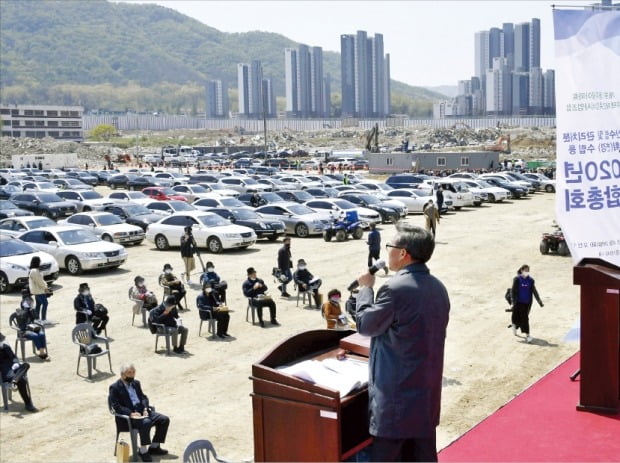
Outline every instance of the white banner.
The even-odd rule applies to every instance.
[[[556,57],[557,167],[556,196],[556,214],[570,249],[575,264],[587,257],[599,258],[620,267],[620,10],[554,10],[554,25]]]

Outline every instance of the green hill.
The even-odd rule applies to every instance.
[[[113,3],[101,0],[75,1],[1,0],[0,5],[0,97],[3,103],[80,104],[89,109],[104,108],[116,110],[135,108],[142,110],[197,111],[204,107],[204,83],[210,79],[224,79],[231,89],[236,89],[236,64],[257,59],[262,61],[264,76],[273,80],[276,95],[284,95],[283,49],[287,47],[297,47],[297,43],[279,34],[262,32],[224,33],[168,8],[152,5]],[[394,112],[426,112],[434,100],[445,98],[441,94],[393,81]],[[338,53],[324,51],[324,73],[332,75],[332,93],[340,93],[340,58]],[[339,94],[333,99],[339,102]]]

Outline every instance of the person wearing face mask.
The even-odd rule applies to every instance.
[[[148,398],[142,391],[140,382],[135,379],[135,368],[132,363],[120,365],[120,379],[109,386],[109,402],[115,413],[130,416],[132,428],[139,430],[141,446],[139,452],[140,459],[144,462],[152,462],[152,455],[165,455],[169,452],[160,446],[165,442],[170,422],[168,417],[155,411],[150,407]],[[122,418],[116,417],[116,425],[120,432],[128,432],[127,422]],[[150,429],[155,427],[155,433],[151,441]]]
[[[333,289],[328,292],[328,301],[325,302],[321,308],[323,317],[327,323],[327,329],[332,329],[341,330],[348,329],[349,325],[347,321],[346,316],[342,311],[340,304],[341,300],[341,292],[337,289]]]
[[[37,349],[39,358],[43,360],[49,360],[46,345],[46,337],[43,325],[35,322],[34,307],[34,301],[28,287],[22,289],[22,300],[19,307],[15,313],[15,319],[20,335],[32,341]]]
[[[30,412],[38,412],[37,408],[33,404],[30,394],[30,389],[28,385],[28,381],[25,374],[29,367],[27,363],[21,364],[9,345],[5,340],[5,336],[0,332],[0,379],[4,382],[11,382],[16,385],[25,405],[25,409]]]
[[[163,272],[159,278],[159,284],[164,287],[168,288],[169,294],[175,296],[179,310],[185,310],[181,302],[184,298],[186,293],[185,288],[182,282],[173,274],[173,270],[172,266],[168,263],[166,263],[163,268]]]
[[[141,300],[143,301],[143,306],[145,309],[150,310],[158,305],[157,298],[153,292],[149,291],[146,287],[144,278],[140,276],[136,276],[134,279],[134,285],[131,290],[131,298]]]
[[[386,244],[389,269],[396,273],[374,293],[375,276],[368,271],[356,278],[361,288],[356,297],[356,327],[360,334],[371,337],[369,361],[369,433],[374,436],[369,461],[437,461],[436,432],[440,416],[444,350],[450,306],[448,293],[443,283],[431,274],[426,264],[433,254],[435,243],[432,233],[422,228],[398,222],[395,236]]]
[[[186,271],[181,275],[185,277],[185,279],[188,285],[191,285],[191,273],[195,268],[195,261],[194,254],[198,254],[198,251],[196,243],[192,233],[192,227],[188,226],[184,228],[184,234],[180,240],[180,250]]]
[[[28,286],[31,292],[35,297],[36,304],[35,311],[35,317],[44,325],[51,323],[46,319],[48,304],[48,297],[52,294],[39,269],[41,264],[40,256],[33,256],[30,263],[30,268],[28,276]]]
[[[283,246],[278,251],[277,262],[277,266],[280,270],[283,279],[278,287],[281,293],[282,297],[290,297],[290,294],[286,290],[286,286],[293,278],[291,270],[292,266],[292,258],[290,249],[291,247],[291,240],[289,236],[283,239]]]
[[[226,281],[221,280],[220,276],[215,272],[215,267],[213,262],[209,261],[206,263],[205,272],[201,275],[200,282],[202,286],[205,283],[210,283],[213,289],[218,295],[221,300],[225,305],[226,301],[226,293],[227,285]]]
[[[256,270],[252,267],[248,267],[247,272],[248,277],[244,282],[242,286],[243,293],[246,297],[251,298],[251,304],[256,308],[260,326],[264,328],[265,326],[263,319],[263,308],[268,306],[272,325],[280,325],[276,318],[276,305],[272,298],[264,295],[268,288],[262,279],[257,278]]]
[[[174,347],[173,351],[178,354],[183,354],[187,353],[184,348],[187,341],[188,333],[188,329],[183,325],[178,313],[176,306],[176,300],[174,296],[170,295],[165,298],[163,303],[150,311],[149,318],[149,322],[164,325],[166,328],[167,332],[172,334],[172,342]],[[178,342],[179,335],[181,340]]]
[[[320,309],[320,303],[318,289],[322,285],[322,280],[314,277],[307,268],[307,264],[303,258],[298,260],[297,268],[293,275],[293,279],[295,283],[300,290],[306,291],[310,290],[312,292],[315,303],[317,309]]]
[[[78,294],[74,300],[74,308],[76,312],[76,324],[89,322],[90,321],[97,334],[99,334],[106,329],[107,324],[109,321],[109,317],[106,309],[99,304],[96,304],[91,294],[88,283],[80,283]]]
[[[203,289],[201,293],[197,298],[196,303],[199,310],[199,315],[202,320],[208,320],[209,318],[213,318],[217,321],[216,326],[216,337],[223,338],[229,337],[228,328],[230,317],[228,310],[220,310],[221,307],[225,309],[225,305],[218,294],[213,288],[211,283],[207,282],[203,284]]]
[[[529,315],[533,301],[533,297],[535,298],[540,307],[544,307],[536,288],[534,279],[529,274],[530,267],[524,263],[519,269],[514,279],[511,292],[512,296],[512,307],[511,320],[512,324],[510,326],[514,335],[517,336],[517,328],[526,336],[526,343],[531,343],[533,339],[530,335]]]

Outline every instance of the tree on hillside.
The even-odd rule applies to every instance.
[[[107,124],[100,124],[92,129],[89,133],[90,138],[99,141],[104,140],[102,141],[107,141],[111,138],[117,135],[117,130],[113,125]]]

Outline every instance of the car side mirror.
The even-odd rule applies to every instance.
[[[48,242],[48,245],[58,247],[58,242],[53,240]]]
[[[229,216],[229,220],[231,223],[235,223],[236,222],[236,218],[231,216],[230,218]]]
[[[38,205],[40,204],[40,201],[38,199],[34,199],[33,202],[33,204]]]
[[[96,226],[92,223],[90,223],[87,225],[91,228],[93,228]]]

